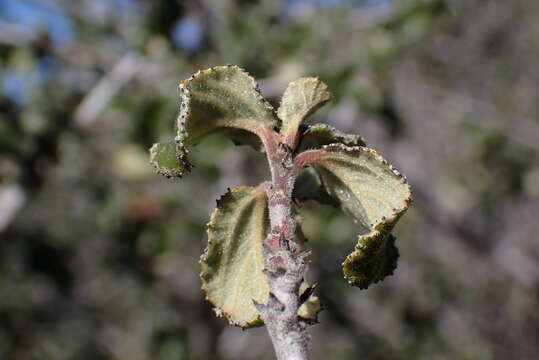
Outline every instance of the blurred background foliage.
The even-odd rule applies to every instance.
[[[355,242],[354,224],[345,216],[329,207],[306,204],[302,211],[304,230],[314,251],[311,280],[319,283],[319,294],[325,306],[320,325],[312,327],[312,359],[535,359],[539,350],[539,161],[539,2],[532,0],[280,0],[276,1],[188,0],[0,0],[0,359],[273,359],[271,345],[263,328],[241,331],[214,317],[200,290],[197,260],[206,244],[205,224],[217,198],[229,187],[243,184],[254,185],[268,177],[264,156],[214,137],[193,151],[194,173],[175,183],[156,175],[148,164],[147,148],[155,141],[170,138],[178,104],[177,83],[199,69],[222,64],[239,64],[260,80],[262,92],[276,105],[288,82],[302,75],[319,75],[335,94],[331,102],[315,116],[343,130],[360,134],[409,178],[416,201],[396,229],[401,256],[396,274],[366,291],[348,287],[341,275],[340,264]]]

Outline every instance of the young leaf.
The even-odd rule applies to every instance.
[[[298,156],[298,161],[304,165],[310,163],[315,164],[316,171],[326,193],[337,200],[344,211],[353,216],[360,229],[359,241],[354,250],[346,259],[343,264],[343,272],[350,284],[364,288],[383,279],[386,275],[391,275],[396,266],[398,252],[394,245],[394,238],[390,233],[393,227],[399,218],[406,210],[411,200],[411,191],[404,177],[391,166],[376,151],[362,147],[350,147],[340,144],[325,145],[319,150],[306,151]]]
[[[185,171],[189,171],[191,166],[187,157],[188,152],[187,148],[197,143],[209,134],[221,133],[231,139],[237,144],[249,144],[260,148],[260,135],[264,129],[271,129],[280,125],[272,107],[262,96],[254,79],[242,69],[236,66],[219,66],[198,72],[186,80],[181,81],[179,86],[180,94],[180,111],[177,119],[176,154],[177,164],[171,160],[167,162],[167,168],[175,171],[160,171],[161,167],[157,167],[159,172],[173,176],[181,176]],[[156,151],[163,149],[169,155],[174,148],[170,146],[157,146]],[[159,163],[153,162],[154,166]]]
[[[300,150],[319,148],[325,145],[340,143],[349,146],[365,146],[365,141],[360,135],[348,134],[344,133],[328,124],[317,123],[310,125],[305,125],[301,140],[301,146]]]
[[[325,84],[316,77],[300,78],[290,83],[284,93],[278,112],[278,116],[283,123],[281,132],[286,140],[285,141],[288,145],[294,148],[296,144],[298,129],[303,120],[327,102],[330,98],[330,93],[326,84]]]
[[[203,289],[207,295],[207,299],[213,304],[217,315],[226,317],[230,323],[245,328],[263,324],[253,302],[266,304],[269,293],[269,288],[266,277],[263,273],[264,261],[262,244],[269,230],[269,223],[266,192],[262,189],[243,186],[235,188],[228,192],[220,199],[208,225],[208,245],[200,260]]]
[[[150,163],[156,168],[158,173],[169,178],[174,178],[181,177],[184,172],[190,170],[190,163],[182,163],[177,159],[178,149],[178,144],[174,141],[163,143],[155,143],[150,149]]]

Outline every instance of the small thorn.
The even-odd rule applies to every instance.
[[[303,262],[305,262],[305,260],[311,256],[312,252],[311,250],[302,250],[296,255],[299,260]]]
[[[269,294],[268,300],[268,304],[267,306],[271,307],[275,310],[281,312],[285,310],[285,305],[281,303],[279,299],[271,292]]]
[[[312,286],[307,287],[304,291],[300,296],[299,301],[300,304],[302,304],[309,299],[309,298],[314,292],[317,286],[317,284],[313,284]]]

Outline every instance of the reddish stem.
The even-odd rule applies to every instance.
[[[309,338],[306,329],[306,324],[299,319],[298,310],[301,305],[299,290],[306,267],[306,253],[301,253],[299,247],[295,240],[296,221],[292,210],[292,193],[296,177],[298,173],[292,156],[293,149],[286,145],[281,135],[271,129],[267,128],[260,132],[265,147],[272,178],[271,184],[267,183],[263,185],[268,195],[268,204],[271,229],[264,243],[266,262],[265,274],[267,275],[270,292],[268,304],[257,304],[275,349],[278,360],[307,360],[307,345]]]
[[[299,154],[294,158],[294,162],[293,166],[295,175],[297,176],[303,167],[320,161],[327,155],[327,151],[324,149],[317,149],[315,150],[311,150],[305,151]]]

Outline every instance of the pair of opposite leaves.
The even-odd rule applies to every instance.
[[[345,134],[325,124],[303,125],[303,120],[331,98],[326,85],[317,78],[301,78],[289,84],[282,99],[277,114],[260,93],[254,79],[237,66],[220,66],[201,71],[180,83],[180,110],[177,122],[177,134],[174,141],[155,144],[150,150],[152,163],[159,173],[170,178],[178,178],[192,169],[188,159],[188,148],[210,134],[221,133],[233,140],[235,144],[247,144],[264,151],[261,139],[263,131],[279,131],[283,139],[292,138],[292,143],[299,146],[295,153],[318,151],[296,181],[293,197],[300,201],[314,200],[339,206],[353,217],[360,229],[359,240],[353,252],[347,256],[342,265],[345,277],[351,285],[365,288],[391,274],[396,267],[398,251],[394,244],[395,238],[390,233],[397,220],[407,210],[411,197],[410,189],[404,177],[373,150],[367,149],[361,136]],[[269,230],[269,221],[266,191],[260,187],[239,186],[229,191],[219,199],[208,226],[208,245],[200,261],[203,287],[218,316],[226,316],[230,323],[244,327],[260,325],[261,321],[253,302],[267,303],[270,288],[263,273],[264,263],[262,244]]]

